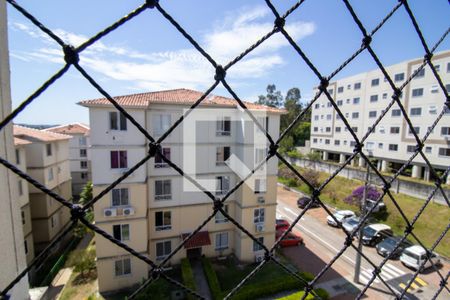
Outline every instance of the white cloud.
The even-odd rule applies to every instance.
[[[152,90],[182,87],[197,89],[209,86],[213,81],[214,70],[207,60],[194,49],[181,49],[163,52],[144,53],[122,46],[111,44],[106,45],[102,41],[98,41],[81,53],[79,62],[86,68],[100,73],[102,77],[132,83],[133,87],[148,90]],[[273,17],[267,8],[257,6],[226,18],[212,30],[205,32],[199,42],[218,63],[225,64],[238,55],[256,41],[273,29]],[[277,33],[229,70],[230,75],[237,79],[252,79],[262,77],[270,70],[285,63],[283,58],[277,51],[289,44],[282,35]],[[10,24],[11,29],[24,32],[30,36],[43,42],[45,46],[29,52],[19,51],[12,51],[12,56],[22,60],[32,59],[44,62],[63,63],[63,58],[61,50],[58,45],[38,29],[30,26],[15,22]],[[286,29],[295,41],[315,32],[315,27],[313,23],[293,21],[286,24]],[[53,31],[67,43],[77,46],[88,40],[86,36],[58,29]]]

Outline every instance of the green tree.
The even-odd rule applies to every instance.
[[[266,105],[272,107],[280,107],[283,103],[283,97],[280,91],[277,91],[276,88],[275,84],[269,84],[266,89],[267,94],[265,95],[260,95],[258,100],[257,103],[259,104]]]
[[[85,205],[90,201],[93,199],[93,186],[92,182],[89,181],[84,187],[81,193],[80,194],[79,204],[81,205]],[[91,232],[91,230],[87,228],[83,223],[82,225],[80,221],[76,227],[75,227],[74,231],[74,235],[79,238],[83,238],[88,232]],[[93,211],[91,206],[86,212],[85,219],[88,221],[92,223],[94,219],[94,216]]]

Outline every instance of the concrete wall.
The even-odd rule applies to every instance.
[[[26,266],[26,259],[24,249],[24,239],[21,221],[19,201],[16,201],[18,195],[17,180],[13,174],[4,167],[0,165],[0,185],[2,189],[0,196],[0,237],[0,242],[1,246],[0,257],[1,264],[0,281],[0,289],[6,287]],[[9,58],[7,36],[6,2],[2,1],[0,4],[0,119],[3,120],[11,111],[10,77]],[[12,129],[11,123],[0,131],[0,157],[4,158],[15,164],[15,158]],[[13,299],[28,299],[28,281],[26,275],[9,293]]]
[[[421,199],[427,199],[435,188],[435,186],[400,179],[396,179],[392,184],[391,191],[398,193],[404,194]],[[321,161],[311,161],[304,159],[296,159],[287,157],[288,161],[298,166],[309,168],[319,171],[330,173],[330,174],[336,171],[339,167],[338,165]],[[365,181],[366,171],[345,167],[337,176],[345,177],[349,179],[357,179],[363,181]],[[370,178],[371,183],[380,186],[383,184],[380,178],[372,171]],[[433,201],[444,204],[446,203],[442,194],[438,191],[433,197]],[[444,188],[447,198],[450,198],[450,190]],[[389,180],[392,177],[386,176],[384,177]]]

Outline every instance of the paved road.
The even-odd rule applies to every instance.
[[[345,235],[341,229],[331,227],[326,224],[326,212],[322,209],[314,209],[307,213],[297,224],[294,230],[301,234],[305,240],[305,249],[288,248],[284,249],[285,254],[297,261],[302,269],[316,274],[322,270],[325,266],[344,246]],[[319,282],[330,289],[341,286],[347,286],[347,290],[341,288],[341,294],[347,292],[349,300],[352,294],[357,293],[357,289],[361,289],[362,285],[354,284],[353,279],[356,251],[352,248],[348,248]],[[380,276],[393,290],[402,291],[415,272],[406,268],[397,260],[390,260],[383,266]],[[422,274],[414,282],[407,294],[408,299],[431,299],[439,284],[440,277],[431,270],[427,273]],[[292,223],[301,210],[296,207],[297,194],[279,188],[278,194],[277,217],[285,218]],[[369,298],[374,298],[384,299],[389,298],[389,290],[380,278],[376,278],[368,291]],[[363,259],[361,272],[360,283],[365,285],[372,277],[373,266],[367,261]],[[377,254],[374,248],[368,247],[363,247],[364,254],[376,265],[380,264],[383,258]],[[438,299],[450,299],[449,291],[444,291]],[[445,276],[450,269],[447,264],[441,268],[441,273]],[[339,294],[339,288],[331,294]]]

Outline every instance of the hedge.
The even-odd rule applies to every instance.
[[[184,285],[194,291],[196,291],[196,287],[192,269],[189,261],[186,257],[181,260],[181,267],[182,277]],[[193,300],[196,298],[192,295],[188,293],[187,298],[189,300]]]
[[[304,291],[300,291],[281,298],[276,299],[279,300],[293,300],[302,299],[305,293]],[[320,299],[324,300],[329,299],[329,295],[327,291],[323,289],[320,288],[316,290],[315,291],[320,298]],[[305,299],[307,300],[311,300],[316,299],[314,295],[310,293]]]
[[[205,257],[202,257],[202,263],[205,274],[213,299],[217,300],[222,299],[222,291],[216,274],[209,259]]]

